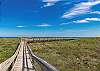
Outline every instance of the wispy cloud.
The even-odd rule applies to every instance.
[[[18,28],[22,28],[26,26],[24,26],[15,26]]]
[[[100,18],[86,18],[87,21],[100,21]]]
[[[100,11],[92,11],[94,12],[89,12],[92,14],[100,14]]]
[[[87,23],[89,21],[85,20],[79,20],[75,21],[72,22],[76,23]]]
[[[62,0],[43,0],[44,3],[47,3],[41,8],[45,7],[52,6],[56,4],[58,2]]]
[[[59,25],[63,26],[61,25],[67,25],[73,22],[69,22],[67,23],[62,23]]]
[[[57,2],[62,0],[43,0],[43,2]]]
[[[75,23],[87,23],[91,21],[99,21],[100,23],[100,18],[87,18],[83,20],[72,21]]]
[[[42,7],[40,8],[51,6],[55,5],[55,3],[47,3]]]
[[[65,14],[61,17],[63,18],[67,18],[75,16],[82,14],[84,14],[88,12],[90,12],[91,7],[100,3],[100,1],[98,0],[89,2],[84,2],[77,4],[76,5],[76,6],[72,8],[69,12],[63,13]]]
[[[38,27],[47,27],[51,26],[51,25],[44,23],[45,24],[35,25]]]

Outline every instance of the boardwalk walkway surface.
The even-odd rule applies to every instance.
[[[27,43],[27,41],[23,40],[21,40],[21,42],[18,47],[16,51],[13,56],[0,64],[0,71],[59,71],[57,69],[50,64],[45,61],[42,59],[34,55],[32,51]],[[37,67],[37,68],[34,66],[38,64],[39,65],[41,65]]]

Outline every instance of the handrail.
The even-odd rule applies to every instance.
[[[44,60],[36,56],[32,51],[29,45],[26,43],[26,46],[29,53],[30,57],[32,61],[36,61],[39,65],[40,63],[40,67],[42,64],[43,68],[43,71],[60,71],[58,70],[50,64]],[[0,64],[0,71],[8,71],[11,66],[13,66],[12,63],[15,63],[16,58],[18,55],[21,48],[20,49],[21,46],[21,42],[13,56]],[[42,68],[41,66],[40,68]]]
[[[29,45],[27,44],[28,49],[31,56],[32,56],[32,60],[34,61],[34,58],[36,62],[42,64],[47,70],[45,71],[60,71],[58,70],[50,64],[44,60],[36,56],[32,51]]]

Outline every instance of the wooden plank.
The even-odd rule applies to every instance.
[[[26,48],[26,53],[27,59],[28,71],[35,71],[35,69],[34,69],[32,64],[31,61],[31,60],[27,47]]]
[[[26,54],[26,48],[24,46],[24,69],[23,67],[24,71],[28,71],[27,68],[27,62],[26,57],[27,59]]]
[[[24,42],[21,42],[20,50],[15,62],[13,68],[12,67],[11,71],[22,71],[23,67],[23,52]]]
[[[18,48],[13,56],[4,62],[0,64],[0,68],[1,70],[0,71],[7,71],[11,64],[13,63],[11,71],[36,71],[35,67],[33,67],[32,62],[32,60],[34,60],[38,63],[39,63],[45,67],[47,71],[60,71],[58,70],[50,64],[45,61],[42,59],[34,55],[32,51],[29,46],[28,44],[27,46],[27,41],[23,40],[21,40],[21,42]]]
[[[26,42],[22,42],[21,45],[21,50],[20,50],[15,62],[15,63],[12,69],[10,70],[13,71],[35,71],[32,65],[30,58],[29,53],[27,49]]]

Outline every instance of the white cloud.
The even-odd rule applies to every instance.
[[[23,28],[25,26],[15,26],[18,28]]]
[[[51,25],[44,23],[45,24],[35,25],[38,27],[47,27],[51,26]]]
[[[72,22],[67,22],[69,23],[62,23],[59,25],[67,25],[71,23]]]
[[[100,18],[86,18],[87,21],[100,21]]]
[[[75,21],[72,22],[76,23],[87,23],[89,21],[85,20],[79,20]]]
[[[85,2],[83,2],[78,4],[68,12],[64,13],[65,14],[61,17],[63,18],[67,18],[72,17],[77,15],[84,14],[90,11],[91,7],[95,5],[100,3],[100,1],[98,0],[97,1]]]
[[[50,2],[48,3],[53,2],[57,2],[61,0],[43,0],[43,2]]]
[[[100,14],[100,11],[92,11],[94,12],[89,12],[92,14]]]
[[[47,3],[42,7],[40,8],[51,6],[55,5],[57,2],[62,1],[60,0],[43,0],[44,3]]]
[[[99,21],[100,23],[100,18],[87,18],[83,20],[72,21],[75,23],[87,23],[91,21]]]
[[[55,3],[47,3],[42,7],[40,8],[51,6],[55,5]]]

